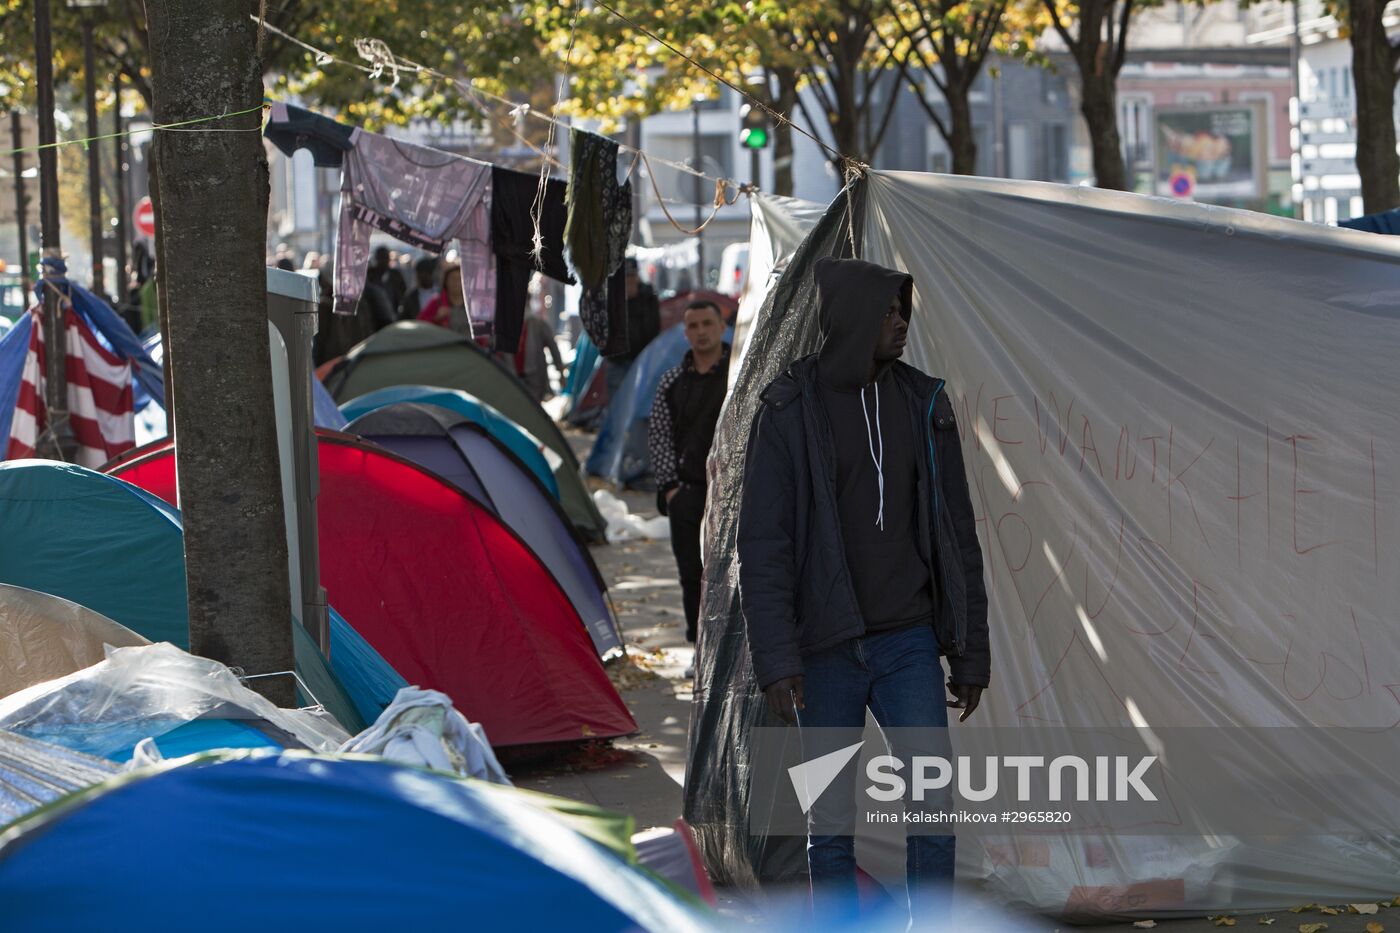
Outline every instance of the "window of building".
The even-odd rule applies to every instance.
[[[1152,129],[1151,125],[1152,103],[1150,97],[1125,95],[1119,97],[1119,124],[1125,159],[1131,165],[1151,162],[1152,153]]]
[[[1064,124],[1048,124],[1044,126],[1045,140],[1045,180],[1056,182],[1068,182],[1068,130]]]
[[[1274,128],[1276,119],[1274,94],[1268,91],[1246,91],[1239,94],[1240,102],[1263,101],[1265,117],[1263,128],[1264,136],[1267,141],[1266,158],[1272,162],[1276,159]]]
[[[1352,74],[1352,70],[1350,66],[1344,66],[1342,69],[1341,86],[1341,95],[1345,100],[1351,97],[1353,85]]]
[[[648,153],[658,189],[668,203],[695,204],[695,180],[693,175],[661,163],[661,159],[688,165],[695,165],[694,140],[692,134],[648,134],[644,144]],[[732,169],[734,141],[733,135],[728,133],[701,134],[701,171],[713,177],[729,177],[734,173]],[[714,184],[701,179],[700,202],[707,205],[713,196]],[[641,186],[650,205],[654,203],[655,196],[649,184]]]
[[[1020,121],[1008,123],[1006,140],[1007,152],[1006,162],[1008,177],[1018,179],[1033,179],[1038,174],[1035,169],[1035,153],[1030,124]]]

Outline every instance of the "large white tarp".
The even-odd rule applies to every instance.
[[[861,256],[913,274],[915,308],[908,361],[947,380],[959,424],[986,565],[993,647],[992,685],[974,721],[989,726],[1259,727],[1302,726],[1389,731],[1400,724],[1400,670],[1397,469],[1400,464],[1400,247],[1391,239],[1250,213],[1083,188],[902,173],[871,173]],[[1396,886],[1397,848],[1359,837],[1376,819],[1358,799],[1355,838],[1268,840],[1130,836],[1050,837],[960,848],[960,871],[989,879],[994,894],[1044,909],[1097,903],[1114,913],[1161,914],[1380,896]],[[1259,731],[1241,732],[1262,757],[1290,755]]]

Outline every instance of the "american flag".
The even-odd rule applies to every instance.
[[[64,310],[67,388],[69,423],[77,447],[75,461],[82,466],[96,468],[134,446],[134,413],[131,363],[103,347],[84,320],[71,307]],[[37,307],[29,312],[32,322],[28,350],[23,364],[18,396],[12,418],[6,460],[35,456],[40,436],[47,427],[44,384],[45,352],[41,312]]]

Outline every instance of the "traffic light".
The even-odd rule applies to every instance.
[[[769,127],[766,115],[762,109],[752,104],[744,104],[741,110],[741,130],[740,137],[742,145],[749,149],[761,149],[767,147],[769,140]]]

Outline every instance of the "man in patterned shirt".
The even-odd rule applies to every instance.
[[[725,325],[719,308],[709,301],[696,301],[684,312],[684,329],[690,348],[681,364],[663,374],[652,407],[649,425],[649,452],[656,482],[659,511],[670,518],[671,540],[682,588],[688,641],[696,641],[702,574],[700,531],[706,500],[706,462],[726,391],[730,346],[724,342]]]

